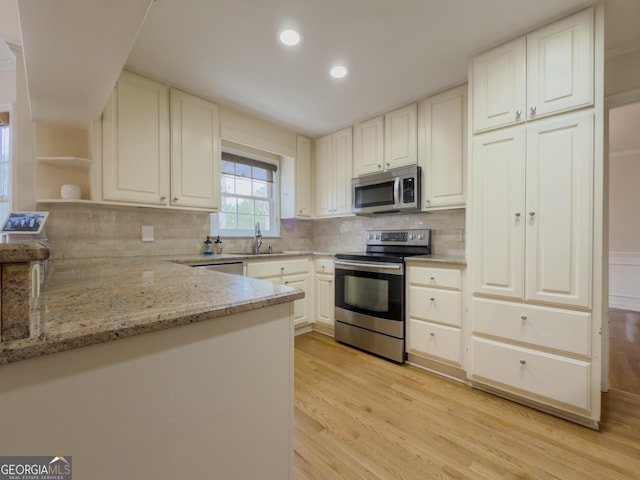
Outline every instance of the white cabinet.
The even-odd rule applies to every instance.
[[[169,95],[167,86],[125,71],[121,75],[114,91],[106,106],[103,116],[103,196],[105,200],[161,205],[169,205],[169,141]]]
[[[307,138],[301,136],[297,136],[296,145],[296,158],[286,157],[282,157],[281,163],[281,218],[285,219],[290,218],[310,218],[312,215],[312,190],[311,141]]]
[[[218,105],[163,85],[124,70],[103,114],[103,199],[108,201],[201,209],[216,212],[220,207],[220,117]]]
[[[294,287],[305,291],[305,297],[301,299],[294,301],[294,311],[293,316],[295,326],[301,326],[309,322],[309,306],[312,301],[311,297],[312,291],[309,287],[309,268],[310,259],[306,258],[285,259],[277,260],[260,260],[248,262],[245,269],[246,276],[260,279],[274,283]]]
[[[422,168],[422,211],[464,207],[466,203],[467,141],[467,84],[456,88],[428,98],[420,102],[418,132],[419,130],[419,163]]]
[[[524,127],[514,127],[474,137],[474,182],[473,214],[474,292],[579,307],[591,307],[592,195],[593,155],[593,112],[588,112],[551,118]]]
[[[407,321],[406,349],[409,356],[409,361],[442,371],[441,364],[445,365],[445,373],[452,374],[446,367],[462,368],[463,362],[462,315],[462,267],[447,267],[409,261],[407,265],[406,283]]]
[[[219,107],[213,103],[172,88],[170,92],[171,120],[171,204],[178,206],[199,207],[214,211],[219,211],[221,202],[220,185],[221,152]]]
[[[316,196],[315,211],[317,217],[345,216],[352,213],[352,196],[351,189],[353,148],[352,133],[352,128],[350,127],[316,140],[315,175]]]
[[[334,262],[333,258],[317,258],[315,261],[315,293],[314,297],[315,311],[314,328],[325,333],[332,335],[334,334],[334,307],[335,297],[334,270]]]
[[[468,374],[473,385],[589,426],[597,426],[600,416],[602,285],[600,267],[602,229],[601,140],[596,132],[602,128],[602,92],[595,92],[596,69],[602,71],[602,57],[596,65],[594,9],[588,9],[476,57],[472,66],[474,132],[483,132],[473,138],[470,182],[472,194],[470,203],[472,300],[470,306],[472,322],[467,345],[470,349]],[[602,24],[601,8],[597,20]]]
[[[384,170],[391,169],[417,164],[417,103],[414,103],[385,114],[384,139]]]
[[[587,9],[513,41],[474,57],[472,66],[473,114],[474,131],[478,132],[538,118],[552,114],[592,105],[594,101],[594,24],[593,9]]]
[[[353,174],[355,177],[384,170],[384,117],[383,115],[361,122],[354,126],[353,153]]]

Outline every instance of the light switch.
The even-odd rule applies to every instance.
[[[141,229],[142,231],[142,241],[145,242],[153,242],[154,240],[154,227],[152,226],[142,225]]]

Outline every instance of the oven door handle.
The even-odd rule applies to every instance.
[[[393,270],[401,270],[403,265],[395,264],[390,264],[370,263],[348,262],[343,261],[339,260],[335,260],[335,265],[340,266],[345,266],[364,267],[384,269]]]

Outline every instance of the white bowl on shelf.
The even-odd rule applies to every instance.
[[[61,198],[64,199],[74,200],[81,199],[81,190],[80,186],[73,184],[64,184],[61,188]]]

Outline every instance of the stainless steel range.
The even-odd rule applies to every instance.
[[[430,229],[413,229],[411,230],[389,230],[367,231],[365,235],[366,252],[360,253],[351,253],[337,254],[335,264],[335,336],[336,340],[400,363],[405,361],[405,258],[414,255],[427,255],[431,254]]]

